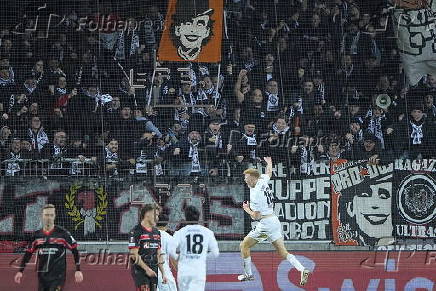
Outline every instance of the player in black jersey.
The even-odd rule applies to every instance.
[[[37,231],[33,234],[21,263],[20,269],[16,274],[14,279],[17,284],[20,284],[23,276],[23,272],[26,265],[30,260],[34,252],[37,252],[37,267],[39,284],[38,291],[57,291],[62,289],[65,282],[66,268],[66,249],[68,249],[73,253],[76,266],[75,279],[77,283],[83,282],[83,275],[80,269],[80,257],[77,248],[77,244],[75,240],[68,231],[54,224],[55,218],[55,205],[48,204],[43,207],[42,216],[43,228]]]
[[[153,291],[157,290],[157,278],[158,268],[161,273],[163,278],[163,282],[166,283],[167,279],[161,262],[159,261],[160,255],[161,240],[159,230],[155,227],[159,210],[154,204],[146,204],[141,210],[140,216],[141,222],[130,231],[129,244],[130,258],[133,264],[131,268],[132,276],[138,291]]]

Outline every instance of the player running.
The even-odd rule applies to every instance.
[[[173,237],[167,232],[168,216],[166,215],[160,215],[159,221],[157,224],[157,228],[159,229],[161,236],[161,257],[163,262],[163,266],[167,278],[167,282],[165,285],[162,280],[162,276],[160,272],[158,272],[158,291],[177,291],[177,286],[173,275],[170,266],[170,260],[169,251],[172,244]],[[171,257],[171,262],[175,266],[175,262]]]
[[[157,288],[157,278],[158,268],[162,275],[162,282],[165,284],[167,280],[165,272],[158,260],[160,256],[161,238],[159,230],[154,227],[156,224],[156,215],[158,210],[154,204],[146,204],[141,210],[140,216],[141,222],[133,228],[130,234],[129,243],[128,247],[130,252],[130,258],[133,262],[133,266],[131,268],[131,273],[138,291],[155,291]]]
[[[173,244],[170,250],[170,256],[178,260],[178,268],[177,277],[179,290],[188,291],[200,291],[205,290],[206,276],[206,257],[215,258],[219,256],[219,248],[213,232],[205,227],[198,224],[200,213],[194,206],[188,206],[185,210],[185,215],[188,225],[182,228],[173,235]]]
[[[244,171],[245,181],[250,190],[250,202],[245,201],[243,204],[244,211],[250,215],[253,220],[257,221],[257,225],[253,228],[240,244],[241,254],[244,264],[244,274],[238,276],[238,280],[243,281],[250,281],[255,279],[252,274],[250,250],[256,244],[266,239],[274,246],[278,254],[284,259],[288,260],[301,274],[300,285],[306,285],[310,272],[298,261],[294,255],[288,253],[284,245],[281,225],[278,218],[274,213],[273,204],[273,194],[268,184],[272,174],[272,161],[271,157],[263,157],[267,164],[266,170],[266,174],[261,175],[256,169],[251,168]]]
[[[55,205],[48,204],[43,207],[42,214],[42,218],[43,228],[34,232],[22,260],[19,271],[15,274],[14,281],[18,284],[20,284],[23,276],[23,272],[27,263],[29,262],[34,252],[37,251],[37,264],[38,280],[39,284],[38,291],[61,291],[64,285],[66,277],[66,249],[69,249],[73,254],[76,267],[75,280],[78,284],[83,281],[83,275],[80,269],[80,256],[77,248],[77,244],[75,240],[68,231],[61,227],[54,224],[56,216],[55,209]]]

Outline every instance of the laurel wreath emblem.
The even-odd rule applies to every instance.
[[[73,221],[76,222],[75,231],[85,221],[75,203],[76,195],[78,191],[82,186],[78,184],[73,184],[70,188],[70,190],[65,197],[66,203],[65,201],[65,206],[69,211],[66,213],[71,216]],[[108,205],[107,194],[104,190],[102,185],[99,188],[95,189],[96,195],[97,193],[98,202],[96,210],[95,223],[97,226],[101,228],[101,224],[100,222],[105,218],[102,216],[107,214],[106,210]]]

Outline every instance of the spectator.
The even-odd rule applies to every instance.
[[[110,126],[111,130],[110,131],[112,136],[116,139],[118,143],[125,153],[132,153],[133,147],[133,143],[141,136],[141,132],[145,132],[145,128],[140,128],[140,124],[134,119],[130,104],[125,104],[121,106],[120,116]]]
[[[126,170],[134,167],[136,161],[121,151],[120,152],[118,140],[114,138],[110,138],[104,149],[98,158],[98,162],[101,168],[103,169],[104,173],[110,176],[116,176],[120,175],[122,170]]]
[[[214,176],[218,175],[218,170],[220,163],[220,159],[224,158],[227,152],[227,147],[229,144],[227,137],[224,134],[221,128],[220,120],[210,120],[207,131],[204,134],[204,141],[207,158],[207,160],[211,168],[210,173],[213,177]]]
[[[42,151],[45,145],[49,143],[49,139],[47,133],[46,133],[39,116],[36,116],[32,117],[30,122],[30,126],[27,131],[28,137],[30,142],[32,146],[32,151],[34,152],[35,156],[39,156],[39,155]]]
[[[435,133],[435,129],[434,125],[430,120],[426,118],[423,112],[423,107],[422,103],[413,103],[408,106],[409,112],[409,118],[405,118],[394,127],[389,127],[386,132],[393,137],[393,144],[392,148],[396,151],[396,154],[402,158],[415,159],[425,159],[434,156],[434,146],[431,142],[431,138]]]
[[[231,149],[230,147],[231,152],[230,154],[240,167],[247,168],[248,164],[257,162],[259,153],[257,151],[260,140],[258,140],[256,133],[256,125],[252,122],[247,122],[244,127],[242,132],[236,132],[230,137]]]
[[[143,174],[159,176],[164,175],[163,163],[170,157],[171,153],[171,149],[170,145],[165,143],[163,139],[156,136],[155,133],[145,132],[139,142],[136,145],[135,153],[136,159],[136,174]]]
[[[373,134],[367,131],[363,136],[363,143],[353,143],[352,150],[348,154],[348,158],[352,160],[367,160],[369,164],[374,165],[386,164],[393,161],[392,156],[389,151],[383,151],[380,146],[378,138]]]
[[[424,112],[426,116],[429,121],[436,121],[436,106],[434,103],[434,95],[430,94],[428,94],[424,96]]]
[[[6,155],[5,154],[9,146],[11,139],[11,133],[12,135],[11,129],[7,126],[5,125],[0,128],[0,153],[2,157]]]
[[[292,140],[292,133],[290,128],[288,125],[284,116],[278,116],[275,120],[267,137],[266,144],[268,147],[268,152],[270,152],[273,159],[277,161],[287,162],[288,155],[290,144]]]
[[[176,144],[173,152],[172,163],[171,167],[173,176],[204,176],[208,171],[208,167],[205,156],[202,143],[202,138],[199,132],[195,131],[191,131],[186,138],[182,139]]]
[[[2,168],[4,171],[5,175],[10,176],[14,176],[21,173],[22,175],[22,170],[23,164],[20,163],[20,160],[25,160],[32,159],[32,153],[21,146],[21,139],[18,137],[13,137],[8,150],[2,158],[2,160],[5,160],[5,163],[3,163]]]
[[[257,127],[259,131],[263,131],[268,126],[267,121],[266,106],[262,92],[260,89],[256,89],[251,92],[250,100],[244,101],[242,105],[241,112],[244,112],[241,115],[241,123],[246,124],[252,122]]]

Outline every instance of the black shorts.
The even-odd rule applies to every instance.
[[[48,282],[40,279],[39,281],[38,279],[39,284],[38,285],[38,291],[59,291],[63,290],[64,284],[65,284],[65,280],[64,279],[60,280],[50,281]]]
[[[145,271],[141,268],[139,268],[135,266],[133,266],[131,270],[131,273],[136,287],[139,288],[142,286],[148,286],[150,291],[154,291],[157,289],[157,285],[158,281],[157,277],[151,277],[147,276]],[[157,275],[157,271],[155,271],[156,273]],[[140,290],[142,289],[138,289],[136,290]]]

